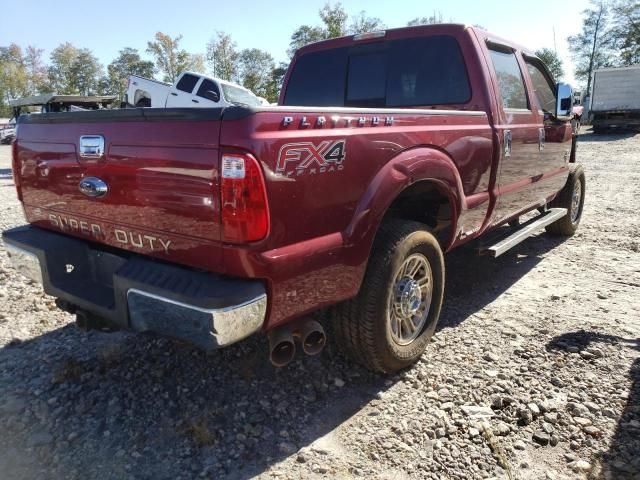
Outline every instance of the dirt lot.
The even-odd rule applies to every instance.
[[[55,309],[53,301],[11,268],[0,241],[0,477],[10,479],[55,478],[147,479],[178,478],[405,478],[462,479],[485,478],[551,479],[571,478],[640,478],[640,215],[637,208],[640,189],[640,135],[594,136],[588,131],[581,136],[579,158],[587,171],[587,200],[580,232],[568,241],[540,234],[496,260],[475,256],[472,250],[457,251],[447,256],[447,290],[439,331],[423,358],[413,369],[384,379],[351,365],[330,348],[319,358],[301,358],[279,371],[268,364],[264,338],[257,337],[210,355],[164,339],[123,333],[82,333],[74,327],[72,317]],[[22,214],[13,189],[8,147],[0,147],[0,229],[22,224]]]

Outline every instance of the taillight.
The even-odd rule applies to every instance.
[[[269,216],[264,178],[258,161],[249,154],[242,154],[231,153],[222,155],[221,194],[221,200],[223,240],[235,243],[257,241],[266,237],[269,230]]]
[[[20,166],[18,160],[18,145],[16,139],[14,138],[11,148],[12,152],[12,172],[13,178],[17,193],[18,199],[20,201],[22,201],[22,193],[20,183]],[[17,130],[16,133],[17,136]]]

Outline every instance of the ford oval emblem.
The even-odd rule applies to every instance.
[[[99,178],[95,177],[85,177],[80,181],[79,186],[79,190],[84,194],[91,197],[102,197],[107,194],[108,190],[108,186],[106,182]]]

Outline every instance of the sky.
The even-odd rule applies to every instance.
[[[318,13],[327,0],[281,0],[277,1],[243,0],[183,0],[176,2],[153,0],[58,0],[45,4],[40,0],[9,0],[4,2],[0,30],[0,46],[14,42],[23,47],[34,45],[45,50],[44,55],[48,59],[51,50],[61,43],[68,41],[78,47],[91,49],[105,67],[117,56],[119,50],[125,47],[137,48],[144,57],[147,43],[158,30],[173,36],[183,35],[182,46],[191,53],[205,53],[207,43],[217,29],[229,33],[241,48],[260,48],[269,52],[278,61],[288,61],[286,53],[292,31],[302,24],[320,24]],[[581,13],[588,5],[588,0],[559,1],[555,0],[450,0],[446,2],[429,0],[342,0],[342,5],[350,16],[365,10],[368,16],[379,17],[389,28],[405,26],[412,18],[441,14],[445,21],[480,25],[495,34],[534,50],[544,47],[553,48],[555,31],[555,48],[564,62],[565,80],[574,85],[573,66],[568,52],[567,37],[581,30]]]

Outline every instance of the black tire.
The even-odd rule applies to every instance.
[[[135,106],[139,108],[146,108],[151,107],[151,99],[144,97],[140,99],[139,99]]]
[[[583,211],[585,194],[585,176],[583,168],[580,164],[571,164],[571,169],[566,184],[553,201],[549,205],[551,208],[558,207],[567,209],[567,214],[560,219],[546,227],[547,232],[554,235],[567,236],[572,236],[576,231],[579,225]],[[578,202],[574,202],[574,192],[578,198]],[[580,191],[576,194],[577,185],[579,185]]]
[[[365,276],[359,294],[353,299],[335,307],[331,316],[333,333],[340,349],[356,362],[375,372],[388,373],[408,367],[420,358],[435,330],[442,305],[444,285],[444,258],[438,241],[427,229],[427,225],[410,221],[391,220],[383,223],[376,237]],[[427,313],[421,327],[414,329],[415,338],[406,344],[399,344],[393,337],[391,322],[397,310],[392,310],[392,299],[397,286],[408,278],[404,276],[397,282],[401,274],[401,267],[412,260],[419,262],[427,261],[431,275],[431,302],[427,308],[425,300],[427,296],[420,288],[420,309]],[[417,273],[428,270],[422,267]],[[403,303],[396,301],[393,306]],[[400,323],[395,324],[401,331]]]

